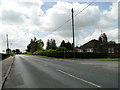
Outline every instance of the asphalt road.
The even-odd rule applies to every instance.
[[[4,88],[118,88],[118,74],[117,67],[113,67],[114,69],[103,68],[103,67],[90,64],[77,63],[79,62],[78,60],[76,64],[74,61],[70,62],[65,60],[49,59],[39,57],[35,56],[29,56],[21,55],[17,55],[16,57],[15,55],[15,60],[13,66],[9,75],[5,83]],[[81,60],[80,62],[82,62]],[[95,60],[94,62],[96,62]]]

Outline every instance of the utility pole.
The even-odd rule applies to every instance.
[[[72,27],[73,39],[73,52],[74,50],[75,45],[74,34],[74,18],[73,11],[74,13],[73,9],[73,7],[71,11],[72,11]]]
[[[8,37],[8,34],[6,35],[7,39],[7,49],[9,49]]]

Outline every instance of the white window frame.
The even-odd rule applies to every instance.
[[[87,49],[87,52],[93,52],[93,49]]]
[[[108,48],[108,53],[114,53],[114,48]]]

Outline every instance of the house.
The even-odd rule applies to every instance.
[[[103,47],[105,52],[109,54],[107,55],[112,58],[112,57],[117,58],[119,57],[120,59],[120,43],[116,44],[108,44],[104,47]]]
[[[93,40],[90,41],[79,47],[78,51],[81,52],[96,52],[97,48],[100,43],[98,40],[93,39]]]
[[[100,44],[102,43],[98,40],[94,39],[86,43],[78,48],[78,52],[94,52],[98,51],[98,50],[99,45],[103,50],[104,52],[108,53],[108,56],[112,58],[118,58],[119,57],[120,59],[120,44],[119,43],[115,44],[105,44],[107,45]]]

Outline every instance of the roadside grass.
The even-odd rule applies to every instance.
[[[80,58],[58,58],[45,56],[36,55],[24,54],[25,55],[32,56],[36,56],[49,59],[58,59],[71,60],[90,60],[93,61],[91,60],[100,61],[120,61],[120,58],[84,58],[86,59]]]
[[[90,58],[82,59],[70,58],[70,60],[90,60],[103,61],[120,61],[120,58]],[[67,60],[67,59],[66,58],[66,60]]]

